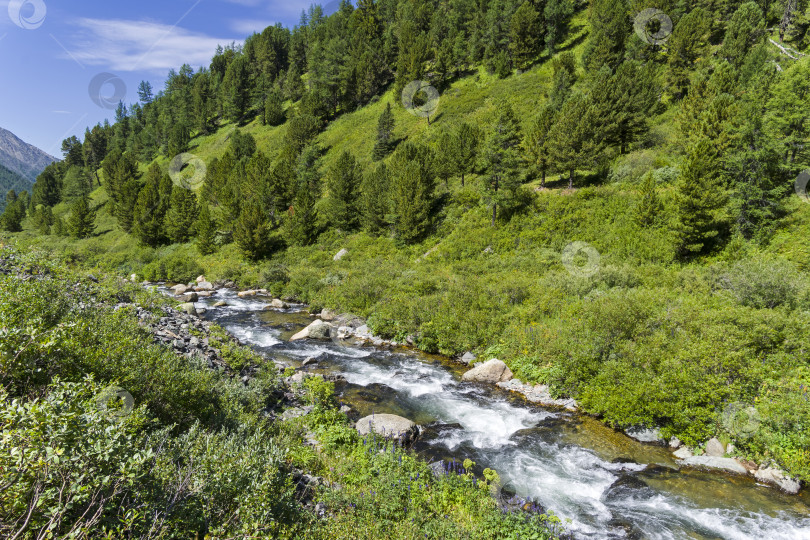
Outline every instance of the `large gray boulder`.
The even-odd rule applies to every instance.
[[[190,315],[196,315],[197,313],[196,307],[195,307],[194,303],[182,303],[184,304],[179,305],[177,309]]]
[[[188,290],[188,286],[183,284],[179,284],[172,287],[171,288],[175,295],[180,295],[185,294]]]
[[[462,377],[463,381],[481,382],[495,384],[499,382],[505,382],[511,380],[513,376],[511,370],[507,367],[505,363],[497,359],[491,359],[483,363],[466,372]]]
[[[184,294],[181,298],[183,302],[188,303],[192,303],[198,301],[199,297],[199,295],[195,292],[189,292]]]
[[[705,450],[705,455],[712,457],[723,457],[726,452],[724,445],[716,438],[712,438],[707,442]]]
[[[628,436],[640,442],[654,444],[662,444],[665,442],[658,428],[649,428],[642,426],[637,426],[626,429],[625,432]]]
[[[290,306],[288,304],[280,299],[273,299],[269,305],[270,308],[277,309],[286,309]]]
[[[469,351],[465,353],[464,354],[460,359],[461,362],[467,365],[469,365],[474,362],[477,358],[472,352]]]
[[[419,432],[419,427],[412,421],[400,416],[392,414],[374,414],[358,420],[355,427],[361,436],[365,436],[373,432],[388,438],[396,438],[403,444],[409,444],[417,439]]]
[[[333,258],[334,261],[339,261],[349,253],[347,249],[343,248],[345,249],[341,249],[338,253],[337,252]]]
[[[794,479],[785,476],[781,470],[774,468],[764,468],[755,471],[754,475],[757,481],[776,486],[787,493],[793,495],[798,493],[801,488],[800,482]]]
[[[291,337],[289,341],[295,341],[303,339],[330,339],[331,326],[323,321],[319,320],[315,320],[305,328]]]
[[[213,284],[207,281],[201,281],[203,282],[198,282],[197,286],[195,288],[196,291],[211,291],[215,290]]]
[[[733,473],[747,475],[748,471],[743,465],[733,458],[717,457],[701,455],[703,456],[695,456],[684,459],[679,462],[684,466],[700,468],[718,469]]]

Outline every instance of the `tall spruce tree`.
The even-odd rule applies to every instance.
[[[405,142],[394,154],[391,169],[392,213],[394,230],[398,240],[407,244],[416,242],[427,233],[432,223],[432,212],[435,199],[435,174],[432,153],[429,148]]]
[[[165,231],[169,240],[174,243],[184,243],[189,241],[194,234],[194,225],[196,221],[199,210],[197,202],[197,197],[193,191],[180,186],[175,185],[172,190],[169,207],[165,217]]]
[[[264,124],[271,126],[277,126],[283,124],[285,120],[285,113],[283,107],[283,97],[280,91],[276,89],[272,89],[268,94],[265,100],[264,111],[262,116]]]
[[[788,195],[790,172],[781,159],[778,143],[764,133],[762,117],[758,110],[758,105],[751,103],[744,108],[743,115],[745,119],[735,136],[733,149],[726,158],[724,166],[727,183],[732,188],[731,205],[738,232],[746,239],[765,236],[772,230],[776,221],[784,212],[783,200]]]
[[[590,11],[591,30],[583,57],[583,62],[587,70],[591,72],[597,72],[602,66],[607,65],[612,71],[623,61],[626,48],[626,42],[631,32],[631,21],[628,15],[628,8],[626,0],[592,0]]]
[[[474,172],[478,157],[480,142],[482,137],[481,130],[476,126],[464,122],[459,125],[453,138],[454,147],[450,151],[456,162],[457,170],[461,177],[461,182],[462,188],[465,184],[465,176]]]
[[[519,69],[524,70],[530,67],[542,49],[544,29],[541,16],[529,1],[524,1],[522,5],[516,10],[511,19],[510,26],[510,35],[509,46],[515,66]]]
[[[316,204],[320,196],[321,188],[320,158],[322,153],[321,149],[313,144],[303,149],[297,161],[294,197],[282,225],[284,237],[289,246],[301,246],[310,244],[315,238],[317,231],[317,213]]]
[[[541,187],[545,188],[547,172],[550,160],[549,141],[549,133],[555,122],[556,112],[554,108],[547,104],[541,108],[540,112],[535,117],[532,121],[526,135],[525,142],[529,155],[531,156],[535,166],[539,169],[541,176]]]
[[[390,187],[391,183],[389,170],[385,164],[380,164],[374,169],[369,171],[365,174],[361,188],[361,212],[363,229],[374,235],[382,235],[388,231],[390,223],[390,216],[391,198]]]
[[[373,150],[372,156],[375,161],[381,160],[391,152],[393,143],[394,119],[390,101],[378,120],[376,141]]]
[[[577,92],[571,95],[565,102],[562,108],[556,116],[556,121],[548,133],[548,151],[555,169],[561,173],[567,172],[569,180],[568,188],[573,189],[575,172],[577,168],[586,162],[586,157],[590,155],[593,148],[592,132],[593,126],[589,120],[590,103],[588,96]]]
[[[270,230],[267,217],[258,201],[252,199],[245,202],[242,206],[240,214],[234,225],[233,232],[235,243],[249,260],[259,260],[267,255],[270,247]]]
[[[359,224],[359,217],[358,213],[360,184],[362,180],[362,175],[360,167],[353,155],[345,150],[329,170],[327,178],[328,189],[327,212],[327,217],[330,224],[343,231],[353,231]]]
[[[95,230],[95,224],[96,212],[90,205],[89,197],[85,195],[76,199],[70,208],[70,215],[67,222],[67,229],[69,233],[73,238],[80,239],[86,238],[93,234]]]
[[[138,195],[133,211],[133,224],[132,229],[133,233],[143,245],[154,247],[158,246],[165,242],[167,238],[164,224],[164,220],[169,204],[172,188],[172,182],[168,175],[164,174],[157,164],[152,164],[145,177],[145,183]]]
[[[195,225],[195,231],[197,236],[196,245],[198,252],[202,255],[209,255],[216,251],[215,237],[216,233],[216,223],[211,214],[207,203],[203,201],[200,206],[200,210]]]
[[[720,181],[720,169],[709,140],[701,138],[690,150],[686,158],[680,178],[677,184],[676,203],[678,222],[676,229],[679,253],[683,257],[687,257],[705,252],[717,238],[722,229],[722,218],[718,214],[725,203],[727,198]]]
[[[667,42],[668,56],[668,67],[667,76],[669,85],[672,92],[677,98],[685,95],[689,87],[691,73],[695,69],[695,65],[708,49],[708,34],[709,30],[708,17],[706,11],[699,7],[684,15],[679,20]]]
[[[521,141],[521,133],[520,124],[514,111],[510,105],[506,104],[501,106],[501,111],[490,132],[486,142],[482,156],[482,168],[484,172],[482,180],[483,193],[492,208],[491,226],[495,226],[499,207],[505,210],[511,210],[518,201],[518,195],[523,179],[521,172],[522,160],[520,149]]]

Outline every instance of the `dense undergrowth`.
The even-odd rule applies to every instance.
[[[0,535],[6,538],[229,538],[264,537],[289,538],[551,538],[558,527],[556,518],[537,512],[504,513],[490,493],[494,485],[463,473],[434,477],[425,462],[376,440],[361,440],[335,407],[332,385],[316,379],[300,390],[315,407],[313,414],[293,422],[271,421],[265,412],[277,404],[282,384],[273,363],[235,345],[221,350],[228,365],[250,360],[259,370],[246,386],[232,372],[209,369],[204,361],[184,357],[159,344],[138,323],[133,303],[160,315],[167,300],[118,278],[96,273],[100,280],[40,253],[23,254],[6,246],[0,249],[0,458]],[[292,479],[295,468],[324,476],[330,483],[307,495],[325,503],[327,519],[304,506]],[[325,449],[317,451],[302,442],[305,428],[316,432]],[[116,399],[125,389],[135,402]]]

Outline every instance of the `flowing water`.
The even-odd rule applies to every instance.
[[[376,413],[400,414],[423,426],[423,433],[415,449],[427,458],[459,461],[469,457],[480,466],[496,469],[506,485],[519,496],[533,499],[568,522],[565,527],[576,538],[727,539],[791,540],[810,539],[810,495],[789,496],[745,478],[685,469],[681,471],[665,448],[641,444],[583,415],[529,405],[519,397],[489,386],[460,381],[461,370],[444,359],[407,351],[385,351],[368,347],[353,347],[339,342],[287,341],[291,335],[313,320],[299,306],[284,310],[265,310],[263,299],[239,299],[232,290],[219,290],[216,295],[197,304],[208,309],[206,316],[258,351],[288,365],[299,367],[305,358],[316,356],[319,364],[305,368],[313,372],[343,374],[346,382],[336,385],[342,401],[352,406],[361,416]],[[226,300],[228,307],[211,308],[217,300]]]

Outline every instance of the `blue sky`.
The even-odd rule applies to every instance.
[[[0,126],[57,157],[61,157],[60,142],[70,135],[83,136],[85,128],[113,116],[113,111],[97,104],[90,96],[89,88],[94,78],[105,79],[105,72],[119,78],[118,91],[126,90],[125,103],[137,102],[137,85],[142,80],[149,80],[156,90],[162,88],[169,69],[188,63],[195,69],[208,65],[217,45],[243,41],[250,34],[276,22],[291,27],[299,21],[301,11],[311,4],[313,0],[142,0],[135,2],[88,0],[0,0]],[[117,92],[113,84],[104,84],[101,95],[108,97]],[[332,1],[324,1],[325,11],[333,11]]]

